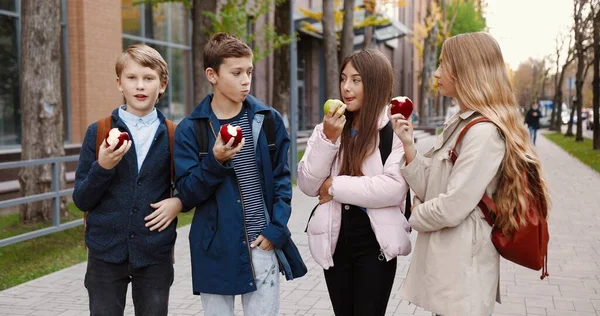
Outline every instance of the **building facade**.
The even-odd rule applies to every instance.
[[[188,9],[181,3],[164,3],[154,6],[141,4],[136,5],[134,0],[61,0],[62,21],[61,25],[63,66],[62,80],[66,148],[68,154],[76,154],[89,124],[108,114],[124,101],[116,86],[115,62],[122,50],[131,44],[142,42],[156,48],[169,64],[170,76],[167,92],[157,105],[169,118],[179,121],[194,109],[191,40],[191,21]],[[2,0],[0,4],[0,102],[0,162],[20,159],[20,138],[21,132],[19,75],[21,0]],[[299,130],[309,130],[322,120],[321,108],[325,99],[322,37],[299,31],[297,76],[298,80],[299,108]],[[410,28],[424,16],[423,0],[406,0],[408,5],[391,11],[391,18],[404,28],[404,34],[385,41],[378,41],[376,46],[386,54],[392,63],[395,76],[394,95],[408,95],[417,102],[417,82],[420,66],[420,59],[409,39]],[[256,63],[252,88],[252,93],[271,105],[273,75],[275,71],[290,71],[286,69],[273,69],[273,57],[269,56]],[[299,9],[320,10],[322,0],[295,0],[295,23],[303,19]],[[260,30],[265,24],[274,21],[273,13],[258,21],[249,31]]]

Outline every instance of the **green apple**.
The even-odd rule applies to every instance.
[[[344,104],[341,100],[337,99],[328,99],[324,104],[323,110],[325,115],[327,115],[332,107],[335,109]]]

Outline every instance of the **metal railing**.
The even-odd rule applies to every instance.
[[[83,224],[83,219],[74,220],[63,224],[60,221],[60,198],[64,196],[69,196],[73,194],[73,189],[60,189],[60,167],[62,163],[69,162],[78,161],[79,155],[73,155],[71,156],[57,157],[20,161],[0,163],[0,170],[48,164],[52,164],[52,181],[51,185],[52,191],[50,192],[0,201],[0,209],[22,204],[50,199],[53,199],[53,218],[51,227],[40,229],[4,239],[0,239],[0,247],[5,246],[27,240],[75,227]]]

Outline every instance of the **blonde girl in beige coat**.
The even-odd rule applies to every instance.
[[[443,132],[432,149],[424,154],[417,153],[413,141],[412,124],[399,114],[390,115],[396,133],[403,143],[405,154],[401,169],[401,173],[415,193],[415,201],[409,223],[418,233],[411,263],[402,292],[403,298],[425,309],[444,316],[478,316],[489,315],[493,312],[495,301],[499,299],[499,255],[491,241],[491,229],[477,205],[484,193],[493,198],[499,210],[496,225],[508,233],[518,226],[515,214],[523,214],[526,210],[518,197],[524,192],[530,194],[529,188],[520,186],[525,175],[519,172],[528,161],[541,173],[539,160],[528,139],[528,134],[523,124],[499,45],[489,34],[481,32],[457,35],[444,42],[440,58],[440,65],[435,74],[441,95],[456,99],[461,109],[445,123]],[[467,133],[457,148],[458,158],[453,166],[448,151],[454,147],[458,135],[468,122],[483,115],[494,123],[477,123]],[[546,184],[541,182],[542,190],[541,198],[548,198]]]

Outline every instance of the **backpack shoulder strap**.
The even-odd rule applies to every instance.
[[[383,165],[384,165],[392,150],[394,131],[390,120],[379,132],[380,140],[379,145],[379,149]],[[409,189],[406,196],[405,205],[405,210],[404,214],[407,220],[411,217],[411,209],[412,203],[411,198],[410,189]]]
[[[167,132],[169,140],[170,165],[170,171],[171,177],[170,175],[171,187],[171,196],[173,195],[174,181],[174,137],[176,125],[175,123],[168,119],[165,119],[165,123],[167,128]]]
[[[199,151],[198,152],[201,161],[208,153],[208,124],[207,119],[203,118],[193,119],[194,125],[194,132],[197,143],[199,147]]]
[[[453,148],[449,151],[450,158],[453,164],[454,164],[458,157],[457,153],[456,155],[456,150],[459,144],[466,133],[471,127],[479,123],[486,122],[491,122],[490,120],[484,117],[481,117],[476,119],[469,122],[461,131],[459,135]]]
[[[380,140],[379,145],[379,149],[381,157],[382,163],[384,165],[391,152],[392,148],[393,140],[393,129],[390,120],[379,132]]]
[[[494,221],[495,221],[494,214],[496,214],[496,206],[493,200],[485,193],[484,193],[478,205],[482,211],[485,217],[486,222],[493,227]],[[461,131],[459,135],[453,148],[449,152],[450,158],[453,164],[454,164],[458,157],[456,150],[459,144],[466,133],[471,127],[479,123],[486,122],[491,122],[490,120],[484,117],[481,117],[476,119],[469,122]]]
[[[267,111],[266,113],[265,111],[265,118],[263,124],[263,129],[265,132],[268,144],[268,146],[271,162],[273,163],[274,159],[274,155],[276,150],[275,138],[276,139],[274,124],[274,119],[271,113],[271,111]]]
[[[99,149],[103,142],[107,133],[112,127],[112,116],[107,116],[97,121],[97,131],[95,147],[95,156],[96,160],[98,159]],[[87,222],[87,218],[88,212],[84,210],[83,217],[84,235],[86,230]],[[87,249],[87,244],[86,247]]]
[[[112,116],[108,116],[98,120],[97,125],[97,133],[96,138],[95,153],[96,161],[98,158],[99,149],[104,140],[107,132],[111,129],[112,125]]]

